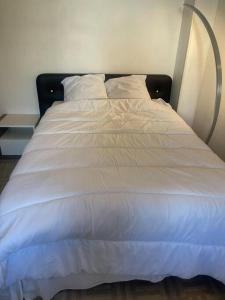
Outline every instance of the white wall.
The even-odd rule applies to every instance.
[[[184,73],[179,104],[178,108],[178,112],[192,127],[197,134],[204,140],[206,138],[212,123],[213,112],[215,97],[215,91],[216,77],[214,59],[212,48],[211,48],[208,36],[200,20],[195,16],[193,23]],[[214,29],[218,41],[222,59],[222,65],[224,71],[225,69],[225,37],[224,33],[225,23],[225,0],[198,0],[196,5],[206,16]],[[221,158],[225,160],[225,86],[223,83],[222,100],[222,105],[218,124],[211,141],[210,146]],[[223,81],[225,84],[225,77],[223,73]]]
[[[193,126],[197,103],[198,103],[199,95],[202,89],[202,82],[207,60],[208,53],[210,45],[210,41],[207,33],[199,17],[194,14],[193,17],[192,26],[189,43],[185,66],[179,101],[178,112],[190,126]],[[215,18],[217,8],[218,0],[196,0],[195,6],[201,10],[207,17],[207,18],[213,26]],[[214,88],[215,84],[212,83],[211,87]],[[211,68],[210,71],[215,69]]]
[[[181,8],[183,0],[103,0],[0,0],[0,113],[38,113],[38,106],[35,85],[35,78],[39,73],[48,72],[114,72],[147,73],[162,73],[173,75],[182,14]]]
[[[205,70],[203,77],[202,87],[194,119],[193,126],[196,131],[200,136],[204,138],[207,134],[211,125],[214,105],[215,91],[215,72],[214,59],[212,51],[209,51],[206,65]],[[223,74],[223,80],[222,99],[221,108],[217,125],[212,139],[210,143],[210,147],[222,158],[225,160],[225,72],[224,74],[225,66],[225,36],[224,32],[225,24],[225,0],[219,0],[218,5],[214,26],[214,30],[217,37],[218,42],[221,54]],[[213,88],[209,88],[212,86],[213,84]]]

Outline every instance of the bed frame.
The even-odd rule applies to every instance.
[[[55,74],[47,73],[45,74],[41,74],[38,76],[36,81],[40,112],[40,116],[42,117],[47,109],[56,101],[64,100],[64,91],[63,86],[61,82],[65,77],[77,75],[84,75],[86,74],[57,73]],[[170,102],[170,96],[171,92],[172,80],[168,75],[147,75],[146,83],[148,91],[153,99],[161,98],[165,100],[166,102]],[[106,81],[111,78],[131,75],[129,74],[106,74]]]

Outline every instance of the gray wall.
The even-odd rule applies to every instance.
[[[182,82],[184,69],[186,58],[189,41],[192,22],[192,15],[193,15],[192,11],[184,7],[183,6],[183,11],[182,24],[181,26],[179,42],[177,52],[175,68],[173,78],[173,83],[171,100],[172,99],[171,103],[174,109],[177,110],[179,99]],[[195,5],[195,0],[186,0],[185,3],[193,5]]]

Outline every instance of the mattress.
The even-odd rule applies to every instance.
[[[51,107],[42,118],[1,196],[0,203],[0,287],[2,292],[18,285],[22,291],[25,282],[65,278],[69,276],[94,276],[102,279],[98,283],[105,282],[104,278],[112,278],[147,279],[155,282],[167,276],[178,276],[184,278],[190,278],[200,274],[209,275],[225,283],[225,164],[201,141],[187,124],[163,101],[153,101],[138,99],[117,99],[85,100],[74,102],[67,102]]]

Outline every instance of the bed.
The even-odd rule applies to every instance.
[[[41,74],[37,80],[40,109],[42,118],[33,136],[2,194],[0,204],[0,275],[1,299],[31,300],[38,296],[48,300],[61,290],[89,288],[102,283],[138,279],[148,280],[154,282],[159,281],[168,276],[178,276],[182,278],[189,278],[199,275],[208,275],[225,283],[225,165],[196,135],[168,104],[170,97],[171,79],[164,75],[148,75],[146,82],[151,98],[161,98],[165,100],[119,99],[84,100],[74,103],[63,103],[52,106],[55,101],[63,99],[62,79],[73,74]],[[118,77],[123,75],[107,75],[107,78]]]

